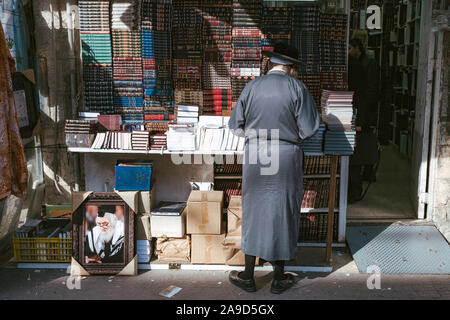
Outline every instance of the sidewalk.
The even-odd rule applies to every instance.
[[[391,299],[450,299],[450,277],[446,275],[380,275],[381,289],[368,290],[367,285],[368,274],[360,274],[345,249],[335,248],[333,254],[336,258],[332,273],[298,273],[298,283],[288,291],[281,295],[274,295],[270,293],[270,286],[273,272],[255,272],[258,291],[254,293],[246,293],[235,287],[228,282],[228,272],[220,271],[155,270],[151,271],[140,271],[137,277],[118,277],[98,276],[86,277],[80,281],[80,289],[68,290],[67,283],[69,277],[65,270],[47,270],[19,269],[7,264],[0,268],[0,299],[168,299],[159,295],[161,291],[171,285],[177,286],[183,289],[171,299],[223,299],[227,300],[254,299],[260,300],[267,299]]]

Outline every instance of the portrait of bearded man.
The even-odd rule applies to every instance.
[[[123,262],[124,227],[124,211],[123,206],[115,206],[115,213],[105,212],[106,210],[103,208],[95,220],[96,226],[91,229],[93,230],[86,230],[85,243],[85,263],[118,263]]]

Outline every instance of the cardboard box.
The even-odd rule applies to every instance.
[[[149,191],[139,191],[138,202],[139,213],[150,213],[155,204],[155,198],[153,189]]]
[[[228,236],[241,236],[241,232],[242,210],[242,201],[241,196],[231,196],[227,212],[227,232]]]
[[[223,242],[222,242],[225,259],[225,264],[232,266],[245,266],[245,255],[243,251],[241,251],[241,236],[231,236],[227,235]],[[257,256],[255,264],[258,265],[259,263],[259,259]]]
[[[187,207],[187,234],[211,234],[220,235],[222,230],[222,219],[223,197],[223,191],[203,191],[193,190],[188,198]]]
[[[186,218],[187,209],[185,208],[180,216],[170,216],[150,215],[151,223],[151,232],[152,236],[157,238],[161,237],[176,238],[184,238],[185,234],[186,234],[185,230]]]
[[[195,234],[197,235],[192,235],[192,243],[191,262],[194,264],[225,264],[225,257],[222,243],[225,238],[225,234],[215,235],[199,235]]]
[[[136,217],[136,240],[152,240],[150,216],[149,214],[138,214]]]
[[[190,237],[186,236],[184,239],[160,238],[157,239],[155,254],[158,256],[158,260],[164,262],[190,262]]]

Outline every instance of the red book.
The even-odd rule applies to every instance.
[[[106,130],[111,131],[120,131],[121,121],[122,120],[120,115],[99,115],[97,119],[98,119],[98,121]]]

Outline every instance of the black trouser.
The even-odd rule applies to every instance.
[[[255,256],[245,255],[245,270],[244,272],[240,274],[240,277],[244,279],[253,279],[254,277],[254,271],[256,258]],[[283,280],[284,276],[284,269],[285,261],[281,260],[277,261],[269,262],[273,265],[274,269],[274,277],[273,275],[274,280]]]

